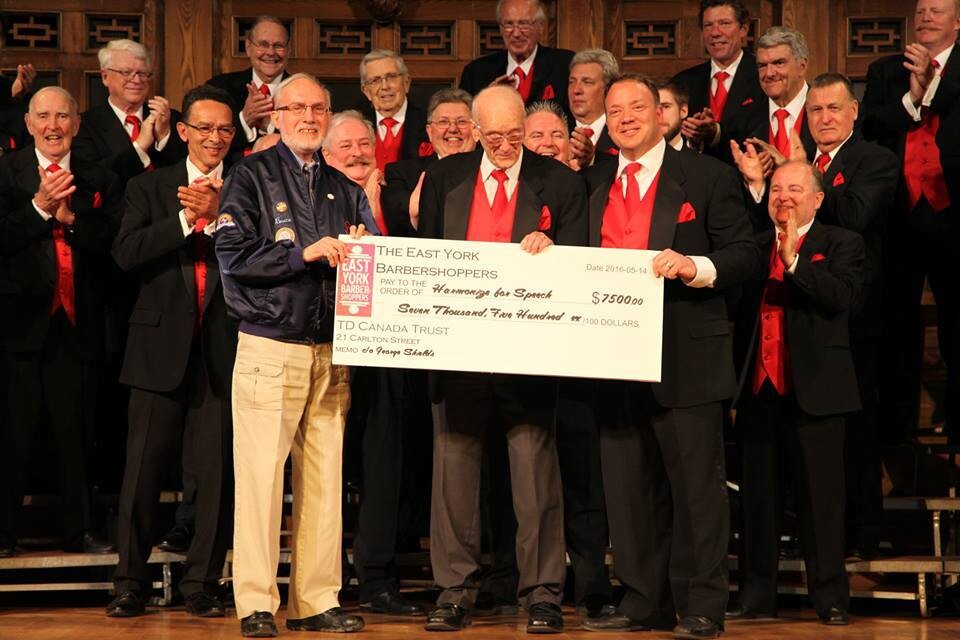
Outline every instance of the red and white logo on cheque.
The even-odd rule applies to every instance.
[[[337,283],[337,314],[359,317],[370,317],[372,312],[372,301],[375,246],[371,244],[355,244],[347,243],[348,251],[348,256],[338,268]]]

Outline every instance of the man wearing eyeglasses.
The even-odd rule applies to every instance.
[[[178,163],[186,154],[185,146],[178,136],[171,136],[171,128],[180,118],[179,112],[170,108],[169,102],[162,96],[149,97],[152,75],[150,58],[144,46],[131,40],[113,40],[97,52],[102,81],[108,92],[107,103],[88,109],[81,117],[81,127],[74,144],[77,157],[104,166],[120,176],[124,184],[131,178],[151,169]]]
[[[516,88],[527,105],[537,100],[552,100],[558,102],[565,111],[569,111],[567,89],[570,63],[574,54],[570,50],[553,48],[537,44],[546,34],[547,22],[544,6],[539,0],[498,0],[496,15],[505,49],[474,60],[464,66],[459,87],[473,94],[492,84],[506,84]]]
[[[411,81],[410,75],[402,57],[390,50],[376,49],[365,55],[360,64],[360,79],[362,92],[369,101],[371,107],[365,115],[376,125],[376,166],[382,173],[388,164],[401,160],[416,158],[429,153],[424,144],[427,140],[425,129],[426,115],[422,109],[410,103],[408,97]],[[388,229],[380,228],[381,232],[388,233]]]
[[[223,617],[226,613],[217,588],[230,538],[232,494],[230,380],[236,347],[237,323],[227,316],[212,240],[222,183],[223,162],[235,133],[230,95],[216,87],[200,86],[184,96],[184,119],[176,124],[178,137],[188,145],[187,160],[137,177],[128,184],[121,227],[112,247],[116,264],[139,279],[139,295],[129,321],[129,332],[120,383],[131,386],[126,466],[120,496],[118,534],[120,560],[114,578],[116,596],[105,609],[109,617],[142,616],[151,581],[147,565],[152,545],[157,502],[165,473],[180,456],[192,475],[195,511],[194,534],[188,549],[184,575],[179,587],[188,613],[201,617]]]
[[[251,66],[241,71],[219,74],[207,82],[228,92],[239,109],[234,115],[234,124],[238,129],[230,151],[235,154],[250,149],[256,140],[264,135],[275,131],[270,118],[274,105],[274,97],[279,84],[289,75],[286,70],[289,55],[290,39],[286,26],[278,17],[260,16],[246,34],[244,49]]]
[[[427,631],[454,631],[468,626],[479,589],[480,557],[479,492],[481,460],[487,428],[503,429],[508,445],[513,502],[517,517],[518,597],[528,610],[528,633],[558,633],[564,629],[560,606],[565,575],[562,492],[555,440],[556,382],[543,377],[459,372],[431,373],[430,390],[435,423],[431,520],[431,560],[435,582],[442,590],[435,610],[427,617]],[[446,157],[429,168],[421,189],[419,235],[426,238],[519,243],[521,249],[536,254],[554,244],[583,245],[587,239],[585,186],[580,176],[563,165],[523,149],[524,103],[511,87],[497,86],[482,90],[473,101],[474,136],[484,149]]]
[[[346,614],[339,606],[338,595],[341,583],[341,500],[343,432],[350,399],[348,368],[331,364],[337,267],[348,251],[338,235],[377,229],[366,196],[361,188],[318,156],[330,121],[330,92],[310,74],[295,74],[279,85],[272,120],[282,139],[273,147],[244,159],[233,168],[223,187],[215,239],[227,307],[241,322],[233,379],[234,465],[236,470],[233,557],[235,605],[244,637],[272,637],[278,634],[274,617],[280,603],[277,575],[285,461],[292,453],[293,519],[293,550],[286,625],[290,630],[352,632],[364,627],[361,617]]]

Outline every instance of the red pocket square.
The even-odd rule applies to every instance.
[[[696,212],[693,206],[688,202],[684,202],[682,206],[677,219],[677,223],[684,223],[692,221],[696,219]]]
[[[548,206],[544,205],[541,210],[541,213],[538,225],[538,231],[545,231],[550,229],[552,225],[552,220],[550,212]]]
[[[93,208],[101,208],[103,203],[101,194],[99,191],[94,193],[93,200]]]
[[[606,154],[614,156],[619,156],[619,149],[615,147],[611,147],[606,150]]]
[[[820,253],[817,253],[810,257],[810,263],[814,263],[826,260],[826,256],[825,255]]]
[[[746,98],[741,104],[741,106],[746,106],[753,103],[755,101],[751,98]]]
[[[544,88],[541,96],[541,100],[551,100],[555,98],[555,93],[552,85],[547,84]]]
[[[836,187],[845,183],[845,180],[842,172],[838,172],[835,177],[832,184],[833,187]]]
[[[430,156],[434,154],[434,148],[431,142],[427,141],[421,143],[418,150],[419,157],[426,157]]]

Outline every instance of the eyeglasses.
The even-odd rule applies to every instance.
[[[499,23],[502,30],[507,31],[513,31],[515,30],[523,32],[529,32],[535,27],[536,23],[535,21],[523,20],[513,22],[512,21]]]
[[[236,132],[236,127],[232,126],[220,126],[216,127],[208,124],[194,125],[185,121],[181,121],[185,125],[195,130],[205,137],[209,137],[216,131],[223,138],[229,138],[234,136]]]
[[[106,70],[119,74],[126,80],[130,80],[134,79],[146,81],[152,79],[152,72],[139,71],[127,69],[106,68]]]
[[[441,119],[429,121],[428,124],[431,124],[441,129],[446,129],[455,128],[459,130],[463,130],[470,127],[474,124],[470,119],[464,118],[460,118],[455,120],[451,120],[446,118],[441,118]]]
[[[396,83],[404,74],[391,72],[383,75],[370,78],[362,84],[367,87],[371,86],[380,85],[381,83],[392,84]]]
[[[484,139],[491,147],[500,147],[505,139],[511,146],[518,146],[522,143],[524,134],[523,131],[515,130],[504,134],[497,132],[486,133],[481,131]]]
[[[321,116],[329,112],[329,106],[324,103],[318,103],[310,105],[306,105],[302,103],[292,103],[287,105],[275,108],[276,111],[287,111],[296,116],[303,116],[309,106],[315,116]]]
[[[271,50],[277,52],[284,52],[288,47],[288,42],[272,42],[260,41],[256,42],[252,41],[247,41],[255,48],[262,51],[267,51]]]

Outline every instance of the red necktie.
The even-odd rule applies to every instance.
[[[517,79],[517,89],[525,103],[526,103],[529,98],[532,84],[532,78],[525,73],[521,67],[517,67],[513,73]]]
[[[130,114],[126,116],[125,121],[128,124],[132,125],[132,130],[130,134],[130,140],[133,141],[137,140],[140,134],[141,128],[141,121],[136,115]]]
[[[582,131],[583,135],[589,139],[592,139],[594,132],[591,128],[587,127],[584,127]]]
[[[785,158],[789,158],[790,154],[790,148],[789,135],[787,131],[786,121],[789,116],[789,112],[782,108],[775,111],[774,114],[778,122],[778,128],[773,141],[776,148]]]
[[[828,153],[821,153],[818,157],[816,161],[816,166],[821,174],[825,174],[827,166],[830,164],[831,159]]]
[[[397,120],[391,117],[386,117],[381,120],[381,124],[385,127],[385,133],[383,139],[384,144],[388,148],[392,148],[395,142],[395,136],[392,128],[397,124]]]
[[[269,86],[265,83],[261,84],[258,90],[262,95],[268,98],[272,97],[271,96],[270,90]]]
[[[503,214],[507,211],[508,205],[508,197],[507,199],[505,184],[508,178],[504,169],[496,169],[490,174],[498,183],[497,188],[491,209],[495,222],[500,220]]]
[[[644,238],[636,248],[646,249],[649,238],[649,232],[651,220],[649,215],[644,218],[642,202],[638,181],[635,175],[643,168],[639,162],[632,162],[625,166],[622,174],[626,180],[626,186],[625,205],[630,228],[634,229],[640,238]]]
[[[710,97],[710,107],[716,120],[720,120],[728,97],[728,91],[725,85],[725,80],[730,77],[730,74],[724,71],[718,71],[714,76],[717,82],[717,86],[715,92]]]
[[[199,331],[201,324],[205,295],[206,277],[207,267],[206,262],[208,250],[208,238],[204,232],[207,222],[206,218],[198,218],[195,222],[191,236],[194,250],[194,270],[197,310],[195,332]],[[199,178],[193,182],[195,184],[203,180],[203,178]]]
[[[72,325],[76,326],[76,313],[74,291],[72,249],[66,241],[63,225],[56,221],[52,231],[55,247],[56,273],[56,284],[51,309],[51,316],[61,307]],[[58,164],[52,163],[45,170],[54,174],[62,169]]]

